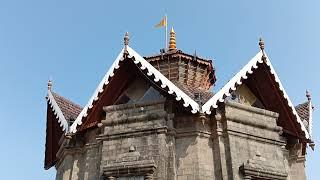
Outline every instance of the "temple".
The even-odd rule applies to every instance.
[[[48,81],[45,157],[44,169],[56,168],[56,180],[173,180],[214,180],[229,179],[262,180],[266,179],[287,180],[307,180],[305,172],[306,150],[309,146],[314,149],[312,137],[312,117],[313,107],[310,93],[306,92],[306,101],[294,107],[266,53],[263,40],[259,41],[260,51],[218,91],[213,90],[216,81],[215,68],[210,59],[199,57],[196,53],[189,54],[177,49],[175,33],[172,27],[170,34],[169,48],[160,50],[159,54],[143,57],[129,46],[129,33],[124,35],[124,46],[84,107],[78,105],[53,91],[53,81]]]

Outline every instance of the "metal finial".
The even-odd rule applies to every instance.
[[[195,49],[194,56],[193,57],[196,62],[197,59],[197,53]]]
[[[264,47],[265,47],[263,39],[260,37],[259,41],[259,45],[261,50],[264,51]]]
[[[125,45],[124,49],[123,58],[127,58],[129,53],[128,52],[127,47],[129,44],[129,34],[130,33],[126,32],[124,38],[124,45]]]
[[[264,50],[265,46],[264,41],[260,36],[259,41],[259,45],[262,52],[262,56],[261,58],[265,63],[266,59],[266,58]]]
[[[311,102],[311,95],[309,91],[307,89],[306,91],[306,96],[309,102],[310,100]]]
[[[53,84],[51,80],[52,79],[50,79],[47,84],[48,90],[51,90]]]
[[[169,49],[170,50],[175,50],[176,48],[176,43],[175,32],[172,26],[170,33]]]
[[[129,34],[130,33],[126,32],[124,38],[124,44],[125,46],[129,45]]]

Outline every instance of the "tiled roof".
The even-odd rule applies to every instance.
[[[296,106],[295,107],[296,110],[299,116],[302,120],[306,122],[305,126],[308,131],[310,135],[311,138],[312,134],[312,120],[313,106],[311,100],[308,100],[307,102],[300,104]]]
[[[185,57],[191,59],[189,60],[193,60],[194,59],[194,55],[192,55],[185,53],[181,50],[177,49],[173,50],[171,50],[164,53],[163,55],[172,55],[179,54]],[[208,59],[200,57],[197,54],[196,59],[199,63],[207,63],[211,64],[212,62],[212,60],[210,59]],[[155,54],[157,55],[145,56],[143,57],[148,61],[152,61],[156,60],[161,57],[161,54]]]
[[[71,120],[69,119],[75,120],[80,113],[83,108],[80,105],[76,104],[69,100],[63,97],[56,93],[52,92],[53,95],[64,116],[66,120]]]
[[[195,94],[201,94],[202,97],[201,102],[203,102],[203,103],[208,101],[214,94],[210,91],[202,89],[198,87],[194,87],[181,83],[177,81],[172,82],[180,89],[185,93],[191,98],[195,100],[198,99],[195,96]]]
[[[306,120],[308,123],[309,121],[310,114],[309,109],[310,103],[308,100],[307,102],[300,104],[296,106],[295,107],[296,110],[301,119]]]

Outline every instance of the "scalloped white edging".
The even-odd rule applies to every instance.
[[[55,99],[50,90],[48,90],[48,96],[47,100],[53,110],[54,114],[58,120],[58,121],[60,125],[60,127],[62,127],[64,132],[67,132],[68,130],[68,123],[64,116]]]
[[[232,91],[236,90],[237,87],[242,84],[242,80],[248,78],[247,74],[251,74],[253,73],[252,69],[256,69],[258,68],[258,64],[264,63],[261,58],[262,56],[262,51],[260,51],[231,79],[228,83],[211,98],[202,106],[202,112],[204,112],[207,114],[211,114],[211,108],[217,108],[219,102],[224,102],[226,97],[230,96]],[[280,80],[273,67],[268,57],[266,55],[266,65],[270,67],[270,71],[274,76],[275,80],[278,84],[279,89],[283,92],[283,97],[287,100],[289,108],[290,107],[292,111],[292,112],[296,118],[297,122],[299,123],[302,130],[305,134],[305,136],[308,140],[310,136],[307,130],[302,122],[286,92],[285,91]]]
[[[178,101],[182,100],[184,101],[183,106],[186,107],[190,106],[192,110],[191,111],[193,114],[197,113],[200,109],[199,104],[187,95],[175,85],[148,62],[145,59],[132,49],[133,48],[128,47],[128,51],[130,56],[134,56],[135,58],[134,64],[139,64],[140,62],[141,66],[140,69],[143,70],[147,69],[147,75],[150,76],[154,75],[154,81],[157,82],[161,81],[161,87],[164,88],[168,87],[168,93],[170,94],[174,94],[176,98],[174,98]]]
[[[313,107],[311,100],[310,99],[309,106],[309,121],[308,125],[309,123],[309,129],[308,127],[310,137],[312,137],[312,121]]]
[[[150,76],[154,75],[154,82],[161,82],[161,88],[165,88],[168,87],[168,94],[173,94],[177,97],[175,98],[177,101],[184,100],[183,106],[186,107],[190,106],[192,110],[190,111],[195,114],[200,110],[199,106],[196,102],[177,87],[169,80],[156,69],[141,56],[131,48],[127,45],[127,50],[129,54],[129,57],[134,57],[134,64],[141,64],[140,69],[143,70],[147,70],[147,75]],[[109,82],[109,78],[113,78],[115,70],[120,68],[119,62],[124,60],[123,58],[124,48],[123,48],[108,71],[105,75],[95,91],[87,104],[80,113],[74,122],[70,127],[69,132],[73,133],[77,133],[77,126],[82,124],[82,119],[88,115],[87,110],[93,108],[93,102],[99,100],[99,94],[104,91],[104,85],[107,85]]]

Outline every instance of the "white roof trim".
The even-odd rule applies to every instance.
[[[124,48],[123,48],[115,60],[112,65],[103,78],[94,92],[92,96],[85,107],[82,110],[74,122],[70,127],[70,131],[71,133],[75,133],[77,130],[77,126],[82,124],[82,119],[88,115],[87,112],[89,108],[90,110],[93,106],[93,102],[98,100],[99,98],[99,93],[101,93],[104,91],[103,86],[109,84],[109,77],[113,77],[114,75],[114,71],[120,67],[119,64],[119,62],[123,60],[123,56]]]
[[[256,56],[249,61],[248,64],[243,67],[232,79],[228,81],[228,83],[211,98],[202,106],[202,111],[208,114],[211,114],[211,107],[215,109],[216,108],[218,107],[218,103],[220,102],[224,102],[224,99],[229,96],[231,95],[230,92],[236,90],[236,85],[241,85],[242,83],[242,79],[247,79],[247,73],[251,74],[254,72],[250,69],[254,68],[254,69],[258,68],[257,63],[257,61],[261,61],[262,62],[261,58],[262,54],[260,51]]]
[[[130,56],[134,56],[135,58],[134,64],[139,64],[140,62],[141,66],[140,69],[143,70],[147,69],[147,75],[150,76],[154,75],[155,76],[154,81],[157,82],[161,81],[161,88],[165,88],[168,87],[168,93],[171,94],[175,93],[176,98],[174,98],[178,101],[183,100],[184,102],[183,106],[186,107],[190,106],[192,110],[190,111],[195,114],[196,113],[200,110],[199,104],[196,102],[181,90],[168,79],[161,73],[148,62],[141,56],[131,48],[129,47],[128,46],[128,51]]]
[[[140,69],[143,70],[147,69],[147,75],[150,76],[154,75],[155,76],[154,81],[157,82],[161,81],[161,88],[166,88],[167,86],[169,90],[168,93],[171,94],[175,93],[176,97],[175,99],[178,101],[183,100],[184,102],[184,107],[188,107],[189,105],[192,109],[191,112],[196,114],[199,110],[199,106],[197,102],[196,102],[177,87],[169,80],[157,70],[148,62],[141,56],[131,48],[127,45],[127,50],[129,54],[130,57],[135,57],[135,62],[134,60],[135,65],[140,63],[141,65]],[[102,93],[104,91],[103,87],[109,83],[109,77],[113,77],[114,75],[114,70],[119,68],[119,62],[124,60],[123,59],[123,55],[124,49],[122,49],[118,56],[108,71],[105,75],[92,96],[87,104],[83,109],[74,122],[71,126],[70,128],[70,132],[75,134],[77,130],[77,126],[82,124],[82,119],[87,116],[87,111],[93,107],[93,102],[98,100],[99,98],[99,93]]]
[[[210,99],[202,106],[202,112],[204,112],[208,114],[211,114],[211,108],[217,108],[219,102],[224,102],[225,98],[231,95],[230,92],[236,90],[237,86],[241,85],[243,79],[248,79],[247,74],[251,74],[253,73],[252,69],[256,69],[259,67],[256,65],[263,63],[261,59],[262,55],[261,51],[254,56],[237,74],[220,90]],[[282,85],[280,80],[273,67],[268,57],[266,59],[266,65],[270,66],[270,71],[274,76],[279,88],[283,93],[283,97],[287,100],[288,104],[296,118],[297,122],[299,123],[302,130],[305,134],[305,138],[309,139],[309,134],[300,118],[295,109],[285,90]]]
[[[67,132],[68,130],[68,123],[63,114],[55,99],[50,90],[48,90],[48,96],[47,100],[51,107],[52,107],[54,114],[58,120],[58,121],[60,125],[60,127],[62,127],[64,132]]]
[[[312,135],[312,121],[313,107],[310,99],[309,106],[309,124],[308,122],[309,126],[308,128],[309,130],[310,139],[311,139]]]

